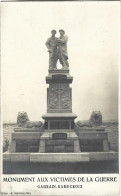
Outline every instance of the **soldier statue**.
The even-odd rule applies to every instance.
[[[58,58],[61,65],[62,63],[63,69],[68,69],[69,66],[68,59],[67,44],[68,38],[66,34],[65,36],[65,31],[61,29],[59,30],[60,36],[58,39]]]
[[[66,34],[65,36],[65,31],[61,29],[59,30],[60,36],[59,38],[55,37],[56,31],[57,30],[52,30],[51,32],[52,36],[46,41],[46,45],[48,49],[49,55],[49,69],[57,69],[57,63],[58,59],[60,63],[61,64],[63,69],[68,69],[69,65],[68,61],[67,44],[68,38]]]
[[[48,48],[49,56],[49,69],[56,69],[57,67],[56,66],[58,58],[57,55],[57,39],[59,38],[55,37],[56,31],[57,30],[52,30],[51,33],[52,34],[50,38],[48,38],[48,39],[45,44],[46,44],[47,48]]]

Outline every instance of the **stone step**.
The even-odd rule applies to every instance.
[[[30,162],[88,162],[89,160],[89,153],[67,153],[69,154],[65,153],[41,153],[39,156],[36,152],[36,154],[31,154],[30,158]]]
[[[86,153],[88,152],[72,153],[9,153],[7,152],[3,154],[3,159],[4,161],[15,162],[48,162],[83,162],[96,161],[100,161],[117,160],[118,158],[118,153],[113,151],[109,151],[111,152],[92,152]]]

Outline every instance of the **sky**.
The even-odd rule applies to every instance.
[[[69,67],[71,76],[73,76],[72,91],[72,111],[78,116],[76,120],[89,120],[92,111],[101,111],[104,120],[118,120],[118,85],[119,67],[120,15],[120,1],[103,1],[95,2],[97,1],[85,2],[73,1],[71,2],[1,2],[1,56],[2,90],[2,117],[4,122],[16,122],[18,112],[24,111],[27,112],[30,120],[35,121],[42,120],[42,115],[46,113],[47,107],[47,88],[48,86],[45,81],[45,77],[48,75],[49,57],[45,43],[52,29],[56,29],[57,33],[56,36],[59,37],[58,29],[64,29],[69,38],[68,43]],[[58,61],[58,68],[62,68],[61,67]]]

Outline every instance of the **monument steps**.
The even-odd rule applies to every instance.
[[[82,162],[97,161],[101,161],[105,160],[106,161],[113,160],[117,160],[118,158],[118,153],[113,151],[109,151],[111,152],[92,152],[86,153],[88,152],[74,153],[37,153],[39,152],[35,153],[9,153],[7,152],[3,154],[3,160],[9,162],[44,162],[52,162],[50,163],[63,162],[61,163],[66,162]]]

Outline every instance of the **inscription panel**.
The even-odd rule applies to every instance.
[[[50,129],[69,129],[69,121],[61,121],[63,122],[59,121],[51,121],[50,124]]]
[[[57,80],[66,80],[67,78],[67,76],[65,75],[59,74],[55,74],[57,75],[52,75],[52,79]]]
[[[70,89],[69,84],[61,84],[57,83],[59,84],[50,84],[49,88],[48,89],[48,109],[61,109],[59,110],[67,109],[71,109],[71,87]]]
[[[65,133],[54,133],[53,132],[52,137],[53,140],[58,139],[58,140],[63,139],[61,140],[66,139],[67,139],[67,134]]]

